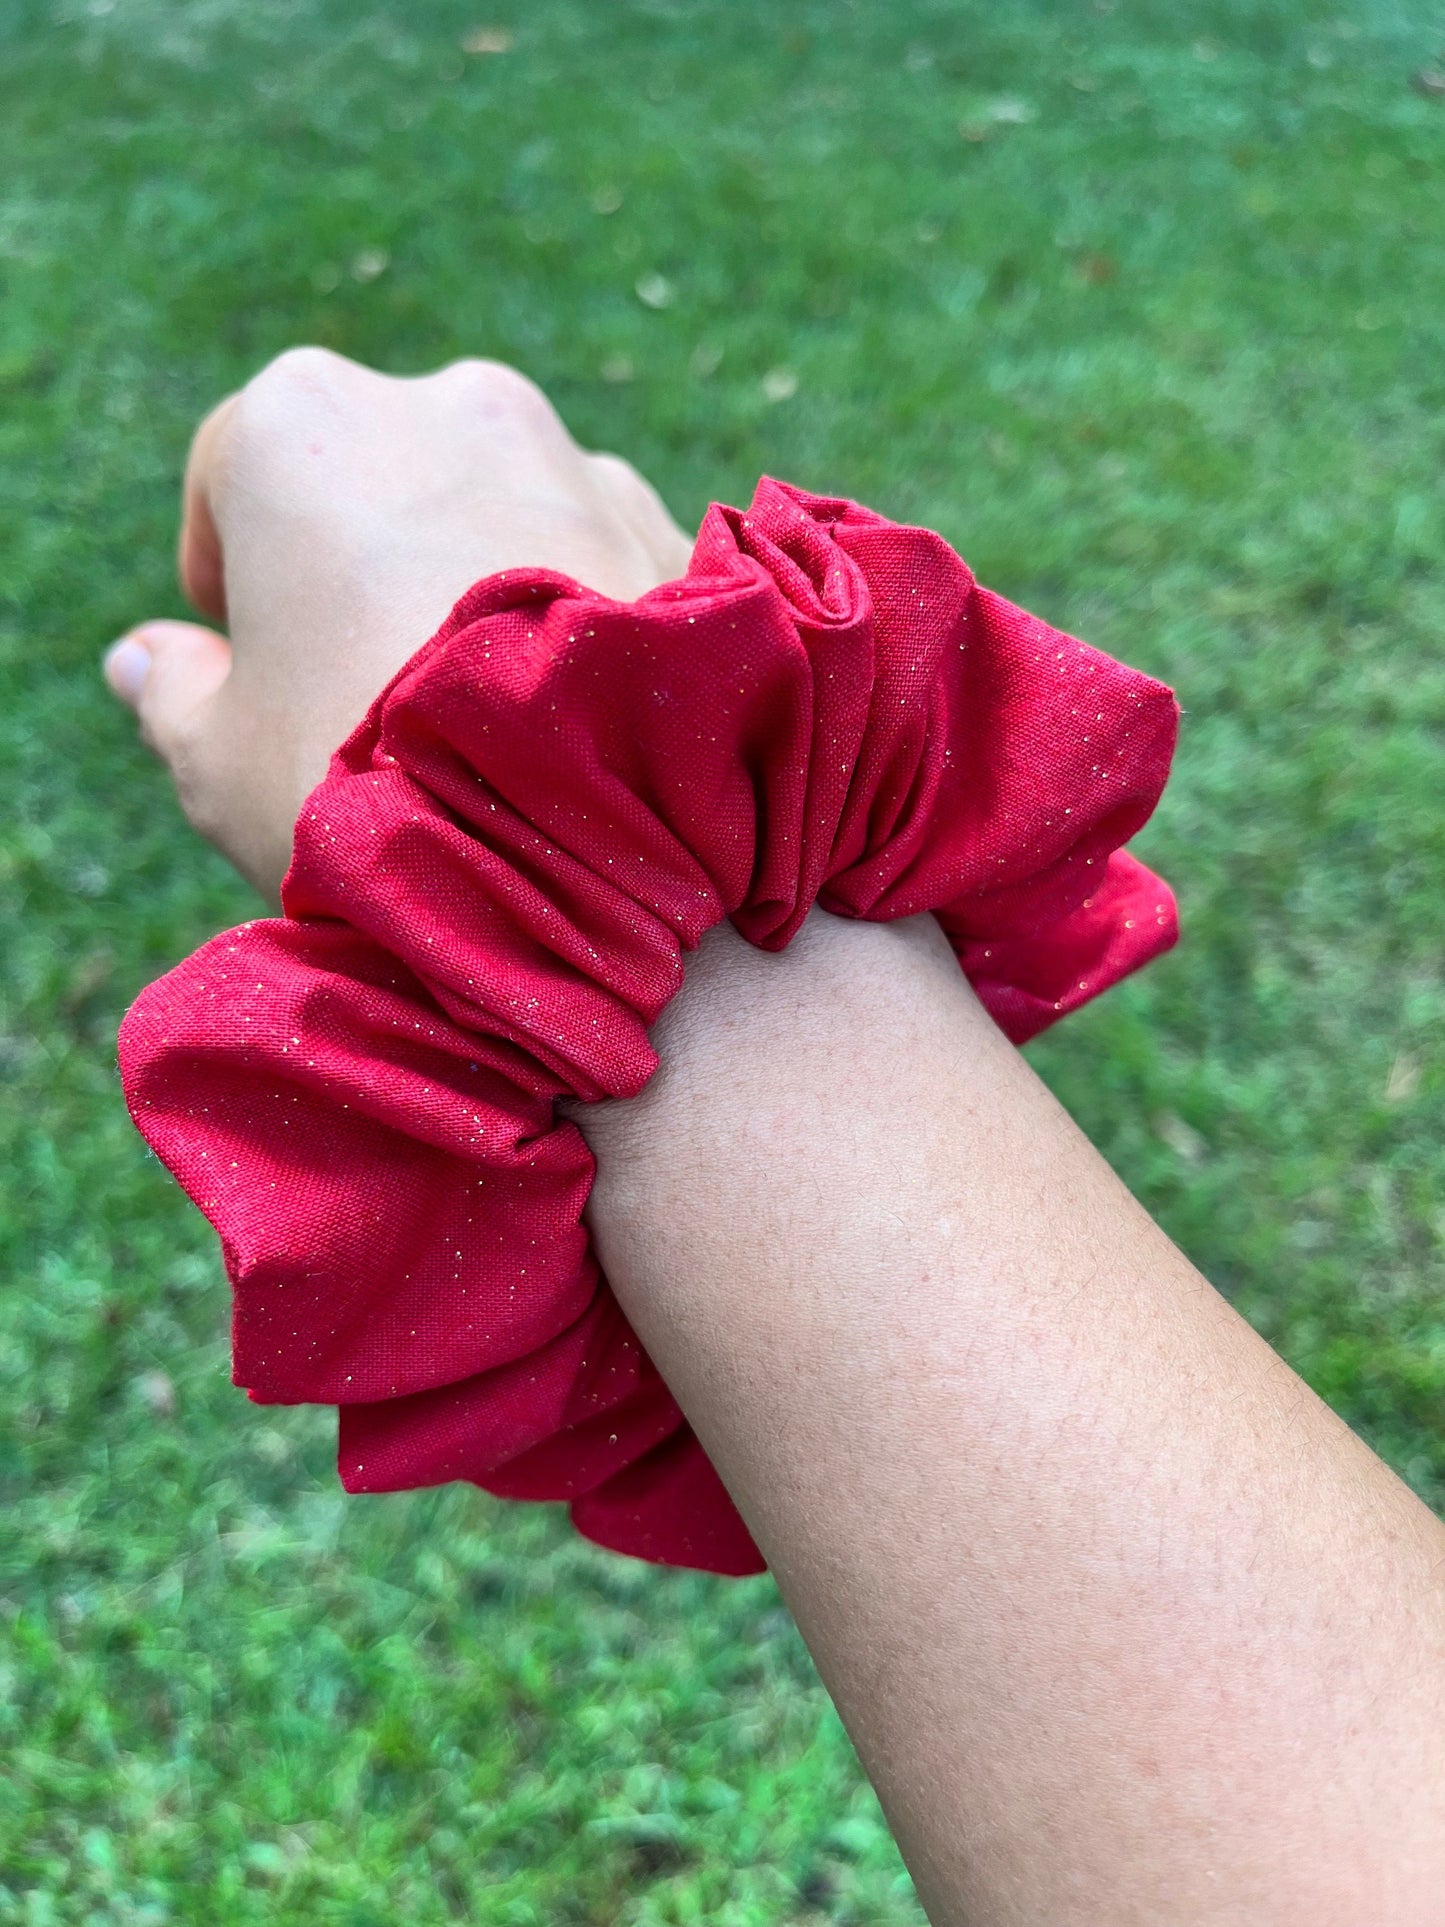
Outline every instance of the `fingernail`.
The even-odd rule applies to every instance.
[[[144,644],[132,637],[127,636],[113,643],[103,655],[103,670],[109,686],[122,701],[134,707],[139,700],[151,666],[151,654]]]

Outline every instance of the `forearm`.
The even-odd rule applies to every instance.
[[[708,938],[659,1028],[663,1067],[641,1099],[579,1112],[599,1160],[592,1225],[614,1289],[728,1482],[789,1600],[880,1793],[935,1920],[977,1923],[1260,1922],[1273,1927],[1434,1923],[1445,1878],[1445,1531],[1216,1295],[1148,1219],[976,1005],[930,919],[882,929],[816,916],[781,958],[750,951],[726,926]]]

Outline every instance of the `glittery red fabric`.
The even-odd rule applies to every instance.
[[[1119,848],[1147,818],[1166,779],[1177,719],[1171,692],[986,591],[940,536],[765,479],[748,511],[709,508],[686,576],[628,604],[609,601],[548,570],[512,570],[479,582],[379,698],[302,810],[281,917],[224,933],[143,993],[120,1032],[121,1071],[135,1123],[220,1234],[234,1293],[234,1376],[258,1401],[338,1404],[341,1478],[353,1492],[464,1480],[512,1497],[569,1501],[579,1530],[607,1546],[655,1560],[730,1573],[762,1564],[724,1488],[600,1275],[581,1217],[594,1167],[582,1135],[555,1104],[634,1096],[656,1067],[647,1031],[682,981],[682,954],[724,916],[763,949],[784,947],[812,907],[867,920],[934,912],[984,1004],[1020,1042],[1169,946],[1177,931],[1168,888]]]

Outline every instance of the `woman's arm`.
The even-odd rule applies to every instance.
[[[614,1288],[725,1478],[779,1581],[880,1794],[933,1920],[1001,1927],[1261,1927],[1436,1927],[1445,1917],[1445,1529],[1239,1318],[1159,1231],[979,1007],[931,920],[883,927],[815,916],[781,957],[755,952],[725,926],[708,936],[657,1030],[664,1065],[640,1099],[578,1113],[600,1164],[591,1206],[595,1236]]]
[[[881,1793],[935,1920],[991,1927],[1169,1927],[1439,1927],[1445,1912],[1445,1531],[1225,1305],[1149,1221],[978,1008],[932,921],[880,928],[814,917],[783,956],[756,953],[724,926],[709,936],[658,1030],[664,1069],[637,1101],[578,1113],[599,1160],[592,1225],[615,1290],[730,1485],[780,1581]],[[491,363],[398,382],[314,349],[282,358],[207,422],[192,453],[182,543],[182,575],[199,608],[231,631],[147,623],[112,654],[108,674],[175,775],[187,812],[266,894],[278,888],[298,807],[338,741],[470,580],[490,570],[540,562],[631,597],[683,567],[688,546],[647,486],[622,463],[578,449],[538,390]]]

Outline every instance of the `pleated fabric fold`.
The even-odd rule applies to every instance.
[[[1177,933],[1168,887],[1121,848],[1153,810],[1168,773],[1178,717],[1171,691],[988,592],[940,536],[764,477],[748,510],[709,508],[686,575],[630,603],[614,602],[551,570],[509,570],[476,584],[377,700],[301,811],[281,916],[220,935],[140,995],[120,1030],[123,1085],[137,1127],[219,1233],[234,1294],[234,1378],[258,1400],[338,1405],[341,1478],[350,1491],[385,1491],[463,1479],[509,1497],[569,1501],[577,1528],[606,1546],[657,1561],[741,1574],[763,1563],[727,1493],[602,1277],[581,1219],[594,1169],[583,1135],[556,1106],[635,1096],[657,1065],[647,1032],[682,981],[684,954],[725,917],[755,946],[781,950],[813,907],[871,921],[933,912],[984,1004],[1011,1039],[1023,1041],[1167,948]]]

